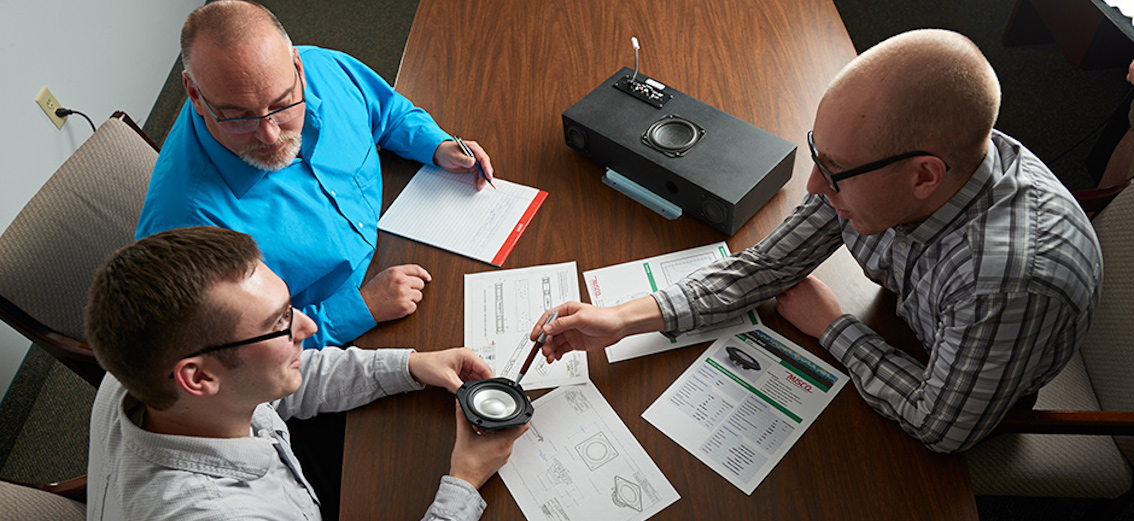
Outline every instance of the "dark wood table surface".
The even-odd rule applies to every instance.
[[[434,116],[445,130],[480,142],[490,154],[498,177],[547,190],[550,194],[502,268],[515,268],[576,260],[579,272],[723,240],[736,252],[765,236],[802,198],[811,167],[805,137],[826,84],[855,52],[831,0],[742,0],[536,2],[529,0],[421,0],[395,87]],[[816,519],[977,519],[975,502],[963,456],[934,454],[870,409],[850,384],[843,390],[751,496],[745,495],[639,416],[704,351],[703,344],[610,365],[601,351],[589,354],[590,377],[682,497],[654,519]],[[632,35],[642,41],[641,71],[688,94],[799,145],[791,181],[746,225],[730,238],[687,216],[670,222],[601,183],[602,168],[565,146],[560,114],[622,66],[633,66]],[[424,513],[447,469],[455,431],[453,398],[446,390],[432,389],[384,399],[347,414],[341,519],[418,519]],[[384,233],[371,269],[411,262],[423,265],[434,277],[416,314],[381,326],[359,339],[358,346],[434,350],[463,344],[463,275],[498,268]],[[844,249],[815,273],[831,285],[847,312],[856,313],[896,344],[919,345],[893,313],[893,298],[869,282]],[[501,480],[495,476],[480,490],[489,505],[483,519],[522,519],[522,514]],[[383,153],[386,208],[420,165]],[[759,312],[770,326],[841,368],[817,343],[778,317],[768,303]]]

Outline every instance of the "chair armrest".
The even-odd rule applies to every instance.
[[[1092,189],[1079,190],[1072,192],[1072,194],[1088,216],[1092,218],[1096,214],[1101,211],[1124,189],[1131,184],[1131,180],[1129,180],[1114,185]]]
[[[48,327],[29,315],[5,297],[0,296],[0,319],[42,348],[97,389],[106,371],[99,366],[91,347],[85,342],[68,337]]]
[[[994,431],[994,433],[1073,434],[1102,435],[1134,435],[1134,411],[1098,411],[1014,410],[1009,412]]]
[[[111,118],[120,119],[129,127],[133,130],[148,144],[156,151],[160,152],[160,148],[137,124],[130,116],[123,111],[115,111],[111,116]]]
[[[87,475],[59,482],[44,484],[34,484],[4,479],[3,481],[48,492],[77,501],[86,503],[87,479]]]

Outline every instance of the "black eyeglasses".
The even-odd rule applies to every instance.
[[[277,125],[285,124],[297,118],[302,112],[301,105],[305,103],[305,94],[301,91],[301,99],[293,104],[274,110],[262,116],[252,116],[223,119],[219,118],[209,102],[204,97],[196,83],[190,75],[191,80],[207,110],[216,123],[219,129],[227,133],[236,134],[248,133],[256,131],[263,120],[269,119]],[[291,88],[294,90],[295,86],[302,83],[298,70],[298,66],[293,62],[296,73],[296,82]]]
[[[809,131],[807,136],[811,157],[823,176],[829,187],[835,192],[840,192],[836,182],[880,169],[902,160],[915,157],[932,156],[937,157],[936,155],[925,151],[914,151],[896,155],[843,171],[839,173],[833,173],[819,161],[813,138],[813,131]],[[950,169],[949,165],[943,161],[946,171]]]
[[[295,308],[289,305],[287,313],[288,326],[285,330],[275,331],[248,339],[200,349],[187,355],[182,358],[188,358],[205,354],[225,349],[243,346],[284,336],[288,337],[289,341],[293,340],[293,324]]]

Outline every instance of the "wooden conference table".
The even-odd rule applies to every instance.
[[[826,83],[856,54],[831,0],[737,0],[641,1],[421,0],[395,87],[434,116],[445,130],[480,142],[491,155],[498,177],[547,190],[550,194],[503,267],[507,269],[576,260],[579,272],[726,239],[733,252],[751,245],[767,234],[803,196],[811,165],[805,138]],[[851,385],[846,387],[750,497],[744,494],[639,416],[704,350],[704,344],[610,365],[601,351],[589,353],[590,377],[682,497],[655,519],[819,519],[977,519],[975,502],[963,456],[934,454],[870,409]],[[560,114],[622,66],[633,66],[632,35],[642,41],[641,72],[799,145],[791,181],[732,238],[686,216],[670,222],[601,183],[602,168],[565,146]],[[453,397],[445,391],[434,388],[378,401],[347,415],[341,519],[418,519],[425,512],[448,465],[455,432]],[[463,344],[463,275],[497,268],[383,232],[372,269],[411,262],[425,266],[433,276],[418,311],[409,318],[382,325],[357,341],[363,347],[411,347],[429,351]],[[832,286],[844,307],[903,345],[918,345],[893,315],[893,301],[867,280],[844,249],[816,274]],[[498,476],[480,490],[489,505],[483,519],[522,519],[522,513]],[[419,165],[388,156],[383,160],[387,208]],[[772,327],[841,368],[813,339],[801,334],[764,305],[760,314]]]

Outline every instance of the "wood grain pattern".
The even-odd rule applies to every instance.
[[[574,1],[568,2],[422,0],[398,75],[397,90],[431,113],[445,130],[479,142],[490,152],[498,177],[547,190],[550,195],[503,267],[513,268],[575,260],[583,271],[726,239],[735,252],[764,237],[802,198],[811,168],[805,137],[826,84],[855,53],[831,0]],[[848,386],[751,496],[746,496],[639,416],[704,349],[703,345],[609,365],[603,353],[589,354],[590,377],[683,497],[654,519],[976,519],[975,505],[963,457],[933,454],[900,430],[895,423],[878,415]],[[561,113],[622,66],[634,65],[630,36],[640,39],[642,72],[799,145],[793,179],[747,225],[730,238],[687,216],[670,222],[602,184],[602,168],[564,145]],[[348,415],[341,519],[417,519],[424,513],[449,465],[455,421],[453,399],[445,390],[432,389],[382,400]],[[404,320],[382,325],[358,341],[366,347],[412,346],[422,351],[462,345],[463,275],[496,268],[384,233],[371,270],[407,262],[421,263],[434,277],[417,312]],[[831,259],[816,273],[833,287],[847,311],[858,314],[888,337],[909,343],[912,336],[893,314],[893,297],[879,292],[844,251]],[[481,490],[489,506],[483,519],[522,519],[522,514],[501,481],[494,476]],[[418,167],[414,163],[383,154],[386,207]],[[773,327],[833,363],[815,340],[802,335],[765,304],[760,313]]]

